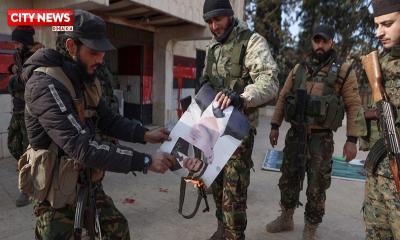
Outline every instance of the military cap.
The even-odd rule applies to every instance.
[[[335,34],[333,27],[329,26],[331,25],[322,24],[314,28],[312,39],[313,38],[317,37],[315,36],[320,36],[327,40],[330,40],[334,38]]]
[[[373,0],[372,3],[374,14],[375,17],[400,11],[400,0]]]
[[[205,0],[203,8],[203,17],[206,22],[215,17],[222,16],[233,16],[234,12],[231,5],[229,0]]]
[[[115,49],[111,42],[107,39],[106,34],[106,25],[103,19],[89,12],[82,10],[78,9],[74,11],[74,27],[73,31],[69,32],[65,32],[66,35],[76,38],[82,42],[86,46],[94,50],[102,52]]]
[[[29,46],[29,45],[33,45],[34,43],[33,35],[35,34],[35,31],[33,27],[31,26],[17,26],[12,32],[12,40],[23,44]]]

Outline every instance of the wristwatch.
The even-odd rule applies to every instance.
[[[144,161],[143,174],[147,174],[148,170],[148,169],[150,166],[152,162],[152,160],[150,156],[146,155],[144,158]]]

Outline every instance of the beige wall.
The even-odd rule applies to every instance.
[[[206,47],[209,41],[207,40],[201,40],[197,41],[179,41],[175,43],[173,49],[174,55],[175,55],[192,58],[196,58],[196,50],[199,49],[206,50]]]

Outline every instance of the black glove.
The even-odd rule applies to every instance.
[[[235,108],[242,109],[244,106],[244,99],[240,97],[241,96],[234,91],[229,89],[224,89],[223,92],[231,101],[231,106],[232,104]]]

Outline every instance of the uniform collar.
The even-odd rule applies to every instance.
[[[248,28],[245,23],[236,18],[233,20],[237,22],[237,24],[233,29],[226,41],[223,43],[222,44],[226,44],[232,41],[242,32],[247,30]],[[214,47],[216,45],[221,44],[221,43],[218,42],[215,37],[213,37],[210,44],[210,48]]]
[[[397,46],[392,47],[390,51],[390,56],[394,58],[400,58],[400,45],[395,45]]]

